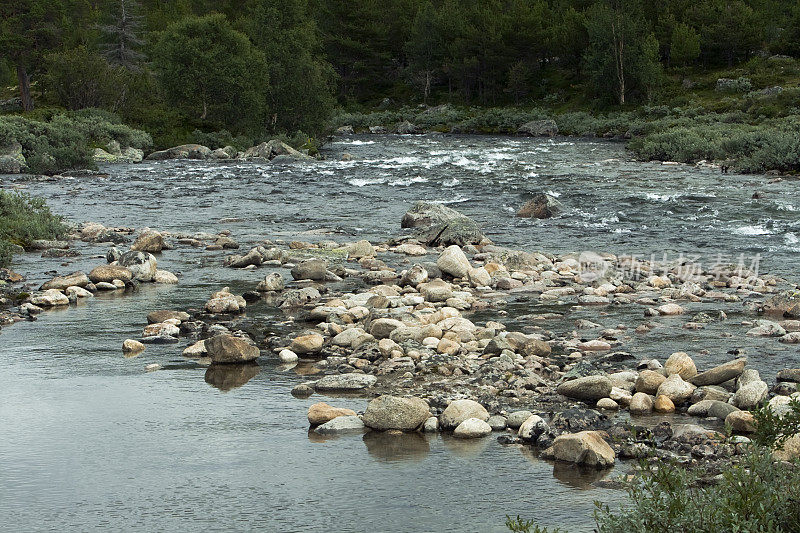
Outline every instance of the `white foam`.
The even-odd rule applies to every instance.
[[[744,226],[734,229],[733,233],[738,235],[751,236],[768,235],[772,233],[772,232],[762,225],[754,225],[750,226]]]

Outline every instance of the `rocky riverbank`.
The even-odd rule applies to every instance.
[[[155,256],[168,247],[187,247],[215,252],[237,251],[223,260],[228,268],[269,271],[258,284],[240,295],[222,287],[195,309],[153,310],[139,339],[124,339],[123,353],[134,357],[150,344],[181,344],[183,356],[208,366],[207,378],[233,389],[253,377],[255,361],[293,366],[311,378],[290,391],[297,396],[346,394],[370,399],[361,415],[320,402],[309,410],[308,419],[315,433],[446,431],[459,438],[483,438],[494,432],[507,445],[531,446],[545,457],[597,467],[608,467],[618,458],[673,458],[685,463],[724,466],[740,454],[754,425],[750,410],[765,401],[776,413],[786,409],[797,392],[800,370],[788,368],[764,379],[744,358],[731,353],[728,363],[700,369],[688,353],[675,352],[664,360],[636,358],[624,348],[637,336],[657,336],[666,323],[680,322],[685,330],[701,336],[707,324],[729,323],[726,335],[742,335],[790,345],[800,342],[800,300],[787,282],[744,270],[738,265],[717,265],[712,271],[684,262],[661,264],[600,253],[556,255],[507,249],[492,244],[470,218],[438,204],[420,203],[403,216],[404,235],[384,242],[264,241],[246,251],[228,234],[178,235],[146,229],[138,232],[86,223],[72,238],[107,244],[106,261],[89,271],[58,275],[21,300],[11,314],[22,320],[52,307],[70,304],[101,289],[129,293],[140,282],[176,283],[177,277],[158,268]],[[286,317],[282,331],[265,333],[246,311],[253,303],[277,309]],[[505,326],[511,302],[546,303],[563,311],[526,315],[523,328]],[[598,322],[580,319],[570,331],[557,331],[547,326],[575,309],[595,309]],[[638,318],[606,328],[599,323],[608,311],[630,308]],[[49,250],[69,250],[69,243],[41,243]],[[747,318],[736,322],[727,317],[733,307]],[[796,441],[786,445],[787,458],[798,452]],[[694,304],[704,304],[706,311],[691,313]],[[733,439],[725,435],[725,425],[734,431]]]

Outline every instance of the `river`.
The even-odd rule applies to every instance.
[[[211,292],[227,285],[240,292],[252,288],[266,273],[222,268],[222,253],[181,247],[161,253],[158,265],[180,275],[180,286],[146,285],[131,296],[99,295],[87,302],[3,329],[0,338],[0,373],[6,376],[0,399],[0,531],[153,531],[260,529],[271,531],[504,531],[505,515],[518,515],[572,531],[591,531],[594,499],[618,505],[624,494],[590,485],[601,476],[553,465],[518,447],[503,447],[493,438],[462,442],[443,435],[394,438],[373,434],[323,439],[307,431],[305,411],[320,395],[301,401],[287,392],[305,377],[266,358],[244,375],[215,375],[179,357],[182,347],[153,345],[137,358],[122,358],[121,340],[138,337],[149,310],[200,307]],[[288,165],[178,161],[107,167],[107,176],[35,180],[5,177],[1,183],[46,198],[53,210],[73,220],[186,233],[229,231],[244,247],[263,239],[384,240],[399,233],[400,216],[418,200],[442,201],[475,219],[493,241],[504,246],[555,253],[592,250],[677,260],[681,253],[705,264],[756,260],[761,270],[790,278],[796,277],[800,229],[800,182],[759,176],[721,175],[718,170],[632,161],[622,145],[601,141],[426,135],[341,137],[324,148],[325,161]],[[798,348],[739,336],[722,345],[718,335],[731,326],[716,324],[699,334],[674,326],[624,347],[638,356],[664,357],[681,348],[691,352],[699,366],[727,360],[729,348],[744,350],[769,382],[775,370],[800,363]],[[33,282],[102,263],[103,248],[81,244],[82,256],[63,262],[25,253],[14,266]],[[566,206],[562,215],[543,221],[514,218],[515,210],[534,192],[549,192]],[[282,315],[257,306],[247,314],[268,329],[281,329]],[[603,324],[630,323],[638,309],[604,310]],[[510,303],[508,324],[540,309],[521,299]],[[365,399],[334,398],[332,404],[363,411]],[[588,308],[553,329],[567,330],[577,318],[600,319]],[[159,372],[143,372],[149,362],[163,365]],[[738,318],[733,304],[725,311]],[[339,161],[346,151],[354,160]]]

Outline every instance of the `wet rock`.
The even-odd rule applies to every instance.
[[[730,380],[737,378],[744,370],[747,360],[746,358],[740,358],[713,368],[707,371],[701,373],[690,379],[690,382],[697,386],[714,385],[718,385]]]
[[[133,274],[131,270],[123,266],[115,265],[102,265],[94,268],[89,274],[89,280],[93,283],[110,283],[116,280],[120,280],[124,282],[130,282],[133,278]]]
[[[274,272],[267,275],[264,280],[259,283],[256,290],[260,292],[281,291],[285,288],[285,283],[283,278],[281,274],[277,272]]]
[[[327,276],[327,265],[325,261],[318,259],[312,259],[301,263],[292,268],[291,273],[292,277],[296,280],[304,280],[325,281]]]
[[[228,256],[225,261],[225,266],[232,268],[244,268],[252,266],[258,267],[262,264],[263,260],[261,253],[255,248],[243,256],[239,255]]]
[[[552,447],[552,456],[557,460],[599,468],[605,468],[613,466],[615,459],[615,454],[613,450],[603,439],[599,432],[591,431],[584,431],[579,433],[562,435],[556,437]]]
[[[294,339],[288,348],[297,354],[311,354],[320,352],[324,344],[324,336],[315,333],[301,336]]]
[[[438,421],[437,417],[430,416],[424,423],[422,429],[423,433],[433,433],[437,432],[439,428]]]
[[[241,157],[243,159],[269,160],[275,162],[276,158],[285,157],[289,160],[312,160],[313,158],[293,148],[287,144],[277,139],[273,139],[269,141],[261,143],[246,150]]]
[[[612,388],[611,380],[605,376],[588,376],[578,378],[574,380],[564,382],[559,385],[557,389],[558,393],[569,398],[587,401],[596,401],[602,398],[608,397]]]
[[[522,218],[530,218],[545,219],[550,218],[560,213],[564,206],[552,196],[542,193],[536,194],[521,207],[515,216]]]
[[[692,378],[697,375],[697,370],[694,362],[689,355],[684,352],[677,352],[670,355],[665,364],[664,369],[669,377],[674,374],[679,375],[682,379],[687,380]]]
[[[197,144],[187,144],[183,145],[177,146],[165,150],[157,151],[151,153],[145,158],[148,160],[160,161],[160,160],[183,159],[193,159],[206,160],[210,155],[212,150],[207,147]]]
[[[755,327],[747,331],[747,335],[755,337],[781,337],[787,334],[785,329],[775,322],[764,320],[756,320],[756,327]]]
[[[765,313],[787,318],[800,318],[800,291],[786,291],[771,297],[763,303],[763,310]]]
[[[214,314],[234,314],[244,312],[246,306],[246,302],[243,297],[230,293],[229,288],[227,287],[212,294],[211,299],[206,302],[204,308],[207,313]]]
[[[145,350],[145,345],[135,340],[131,339],[126,339],[123,343],[122,348],[123,354],[128,355],[136,354],[140,353]]]
[[[394,319],[386,318],[383,318],[372,321],[370,328],[370,334],[377,339],[388,339],[393,331],[404,326],[403,322]]]
[[[601,398],[597,403],[597,408],[606,410],[615,411],[619,409],[619,405],[616,401],[609,397],[610,398]]]
[[[485,421],[478,418],[468,418],[459,424],[455,429],[453,433],[454,437],[463,439],[480,438],[489,435],[492,431],[491,426]]]
[[[292,396],[299,398],[306,398],[310,396],[314,393],[314,389],[308,385],[304,384],[299,384],[294,387],[291,391]]]
[[[657,308],[658,314],[665,316],[671,316],[680,315],[684,313],[684,309],[680,305],[672,303],[668,303],[670,304],[665,304]]]
[[[422,246],[415,244],[406,243],[398,246],[392,250],[397,253],[412,256],[425,256],[428,252],[426,248]]]
[[[319,402],[310,406],[307,413],[307,418],[310,425],[315,426],[323,424],[341,416],[356,416],[356,414],[353,410],[345,408],[339,408],[333,407],[328,404],[323,402]]]
[[[531,414],[519,427],[517,433],[518,437],[527,442],[536,442],[540,436],[548,432],[550,428],[544,420],[538,415]]]
[[[283,363],[296,363],[299,359],[298,355],[292,351],[287,349],[284,349],[279,352],[278,356],[279,360]]]
[[[221,334],[205,340],[205,347],[207,352],[213,363],[238,363],[252,361],[258,358],[260,354],[259,349],[246,339],[226,334]]]
[[[176,320],[180,322],[188,321],[190,319],[190,315],[184,311],[164,310],[151,311],[147,316],[147,321],[151,324],[164,322],[168,320]]]
[[[188,358],[197,359],[208,356],[208,353],[205,347],[205,340],[201,340],[184,349],[181,356]]]
[[[157,268],[157,262],[155,257],[150,253],[134,251],[123,253],[118,262],[119,266],[125,267],[131,272],[133,280],[142,281],[152,281],[155,276]]]
[[[464,215],[444,205],[424,202],[419,202],[402,217],[401,228],[414,228],[418,239],[425,242],[430,246],[445,246],[454,245],[463,246],[469,244],[479,244],[484,241],[485,237],[478,227],[476,223]]]
[[[150,230],[149,229],[142,232],[137,238],[131,246],[132,251],[155,253],[161,252],[164,246],[164,240],[162,234],[156,231]]]
[[[424,400],[416,397],[401,398],[401,397],[384,395],[370,401],[363,416],[363,422],[369,428],[382,431],[391,430],[412,431],[420,427],[430,416],[429,404]]]
[[[51,289],[64,290],[71,286],[75,286],[84,288],[88,285],[90,281],[86,274],[77,270],[76,272],[63,276],[58,276],[41,285],[40,290],[47,290]]]
[[[484,407],[474,400],[464,399],[451,401],[440,417],[440,424],[443,429],[448,430],[455,429],[460,423],[469,418],[477,418],[483,421],[487,421],[490,415]]]
[[[42,292],[38,293],[32,295],[30,301],[33,305],[43,307],[52,307],[69,305],[69,298],[60,291],[56,289],[49,289]]]
[[[364,423],[358,416],[339,416],[315,428],[313,432],[323,435],[335,435],[355,433],[360,433],[366,430]]]
[[[362,390],[371,387],[377,382],[377,378],[372,375],[350,373],[352,374],[331,375],[325,376],[316,382],[314,387],[317,392],[353,392]]]
[[[169,271],[157,269],[153,280],[155,283],[164,284],[170,284],[174,285],[179,283],[179,280],[177,276]]]
[[[673,413],[675,410],[675,405],[673,401],[668,397],[664,395],[660,395],[656,397],[654,404],[653,410],[658,413]]]

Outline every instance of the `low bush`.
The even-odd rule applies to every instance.
[[[67,232],[67,228],[61,216],[53,215],[43,200],[19,193],[7,192],[0,190],[0,267],[8,267],[12,257],[13,245],[28,247],[34,240],[45,239],[51,240],[63,238]]]
[[[153,144],[150,136],[146,133],[123,124],[110,112],[90,109],[79,110],[81,111],[54,113],[41,112],[34,118],[16,115],[0,116],[0,147],[20,143],[30,171],[35,173],[50,174],[69,169],[80,168],[93,168],[92,148],[105,145],[114,140],[119,142],[120,146],[144,149]]]

